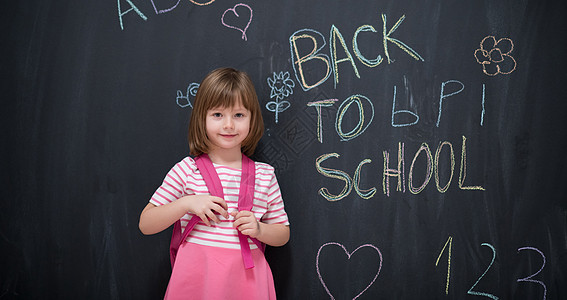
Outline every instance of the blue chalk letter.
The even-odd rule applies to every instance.
[[[461,82],[456,80],[451,80],[444,82],[441,84],[441,88],[439,104],[439,108],[438,119],[436,125],[438,128],[440,122],[442,111],[443,100],[446,98],[457,94],[464,90],[465,85]],[[460,89],[458,91],[445,95],[445,86],[449,83],[456,83],[460,85]]]
[[[147,17],[130,1],[132,0],[126,0],[126,1],[130,6],[131,8],[123,12],[122,13],[120,2],[122,0],[117,0],[118,11],[120,26],[122,30],[124,30],[122,17],[126,14],[133,10],[145,21],[147,20]]]

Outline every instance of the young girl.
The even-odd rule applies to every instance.
[[[165,299],[275,299],[275,291],[271,271],[262,252],[250,238],[254,238],[270,246],[283,246],[289,239],[289,223],[273,168],[269,164],[254,162],[255,182],[252,211],[238,211],[238,198],[243,154],[251,156],[264,130],[260,107],[254,87],[249,77],[243,72],[228,68],[213,70],[205,77],[198,90],[190,120],[188,135],[191,155],[196,156],[206,153],[212,161],[220,179],[225,199],[210,195],[202,175],[193,158],[187,157],[173,167],[141,213],[139,226],[142,233],[151,234],[161,232],[180,219],[183,230],[191,218],[201,218],[179,248],[166,293]],[[251,250],[254,268],[245,269],[237,232],[246,236]]]

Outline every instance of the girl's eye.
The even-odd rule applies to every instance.
[[[214,113],[212,114],[213,116],[214,117],[218,118],[222,117],[222,114],[217,112],[218,113]]]
[[[240,113],[239,113],[235,114],[236,119],[237,118],[241,118],[244,117],[244,114]]]

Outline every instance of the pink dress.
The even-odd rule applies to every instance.
[[[184,242],[180,247],[165,297],[166,300],[183,299],[217,299],[221,300],[230,299],[262,300],[269,299],[276,299],[273,277],[269,266],[261,250],[252,248],[252,255],[255,267],[245,270],[240,250],[200,245],[188,242]]]

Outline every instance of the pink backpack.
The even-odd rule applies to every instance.
[[[242,170],[238,204],[239,211],[246,210],[251,211],[253,204],[255,180],[255,163],[249,158],[243,154],[242,157]],[[200,172],[204,179],[210,194],[224,199],[224,194],[220,180],[211,160],[206,153],[194,158]],[[175,221],[170,246],[170,257],[172,268],[174,264],[177,252],[180,246],[185,240],[194,227],[201,219],[195,216],[188,223],[183,233],[181,233],[181,220]],[[254,267],[254,265],[248,241],[248,237],[238,232],[242,256],[245,268],[249,269]],[[250,239],[257,245],[259,249],[264,250],[264,244],[254,238]]]

